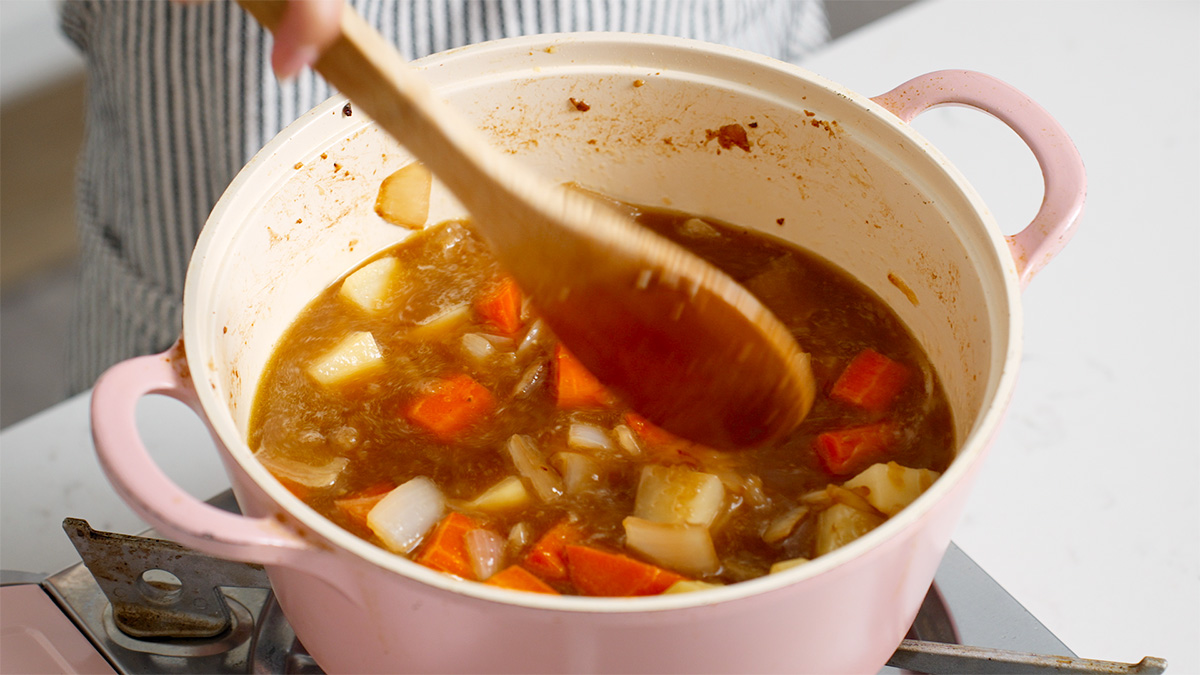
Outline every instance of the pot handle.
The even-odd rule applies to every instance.
[[[139,399],[150,394],[166,395],[187,405],[204,419],[196,393],[187,374],[187,361],[180,341],[170,349],[160,354],[138,357],[117,364],[105,372],[95,384],[90,405],[93,440],[101,467],[119,495],[132,509],[164,535],[182,544],[217,557],[267,565],[283,565],[312,571],[314,558],[321,558],[320,551],[285,524],[273,518],[254,518],[227,512],[190,495],[169,478],[153,460],[142,441],[136,425],[136,405]]]
[[[1033,277],[1061,250],[1074,233],[1082,215],[1086,192],[1086,174],[1079,152],[1059,123],[1025,94],[996,78],[977,72],[961,70],[944,70],[921,75],[872,100],[885,108],[907,123],[926,110],[943,105],[963,105],[991,114],[1015,131],[1032,151],[1042,171],[1045,189],[1041,208],[1030,224],[1016,234],[1005,237],[1017,267],[1021,289],[1025,288]]]

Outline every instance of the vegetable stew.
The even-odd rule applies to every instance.
[[[676,438],[623,405],[558,342],[467,223],[454,221],[426,228],[362,265],[314,300],[282,338],[262,378],[251,420],[250,444],[265,467],[292,492],[332,521],[370,542],[453,576],[522,592],[625,596],[691,591],[747,580],[804,563],[867,533],[916,499],[950,463],[955,447],[948,403],[928,360],[890,308],[855,280],[810,253],[752,231],[680,213],[622,205],[642,224],[688,247],[744,284],[790,328],[811,358],[821,391],[809,416],[791,436],[773,446],[722,452]]]

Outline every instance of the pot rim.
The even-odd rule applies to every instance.
[[[1004,344],[1004,355],[991,392],[983,397],[983,407],[948,468],[934,484],[913,503],[875,529],[843,547],[788,570],[702,592],[631,598],[603,598],[520,593],[463,580],[426,568],[401,555],[384,550],[335,525],[292,494],[256,460],[233,420],[211,368],[192,368],[190,377],[206,418],[230,457],[276,504],[310,530],[338,548],[372,564],[437,589],[472,598],[542,610],[591,613],[641,613],[694,608],[748,598],[833,572],[861,559],[925,518],[936,504],[954,490],[982,458],[1001,423],[1016,382],[1022,339],[1020,280],[1002,233],[978,193],[941,152],[881,104],[799,66],[736,48],[686,38],[613,32],[543,34],[508,38],[451,49],[412,62],[420,70],[440,68],[459,58],[477,59],[488,54],[564,48],[574,44],[610,46],[640,45],[666,51],[706,52],[706,57],[731,60],[808,82],[855,103],[928,156],[960,192],[978,216],[1002,272],[1004,296],[995,298],[1007,306],[1008,335],[994,335],[994,351]],[[230,213],[232,200],[260,170],[278,163],[291,164],[286,158],[292,141],[311,125],[346,104],[346,98],[337,93],[290,124],[260,150],[235,177],[213,209],[199,237],[184,287],[185,344],[207,344],[195,321],[187,321],[190,308],[200,307],[199,269],[213,244],[218,224],[239,215]],[[356,134],[372,122],[365,115],[353,128]],[[207,411],[221,411],[215,418]]]

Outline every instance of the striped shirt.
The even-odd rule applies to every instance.
[[[73,393],[91,386],[101,371],[119,360],[166,349],[180,334],[185,271],[195,242],[211,208],[242,166],[284,127],[333,93],[320,77],[307,70],[288,83],[279,84],[270,69],[270,38],[233,2],[180,3],[121,0],[67,0],[60,14],[63,31],[83,52],[88,65],[86,132],[77,178],[81,279],[71,327],[68,376]],[[677,35],[739,47],[793,62],[828,39],[822,0],[347,0],[409,59],[472,43],[524,34],[603,30]]]

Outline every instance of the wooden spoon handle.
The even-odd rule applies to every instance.
[[[416,157],[445,185],[471,214],[476,231],[488,242],[501,265],[514,277],[560,340],[599,378],[648,418],[681,435],[725,447],[757,445],[794,429],[812,405],[816,390],[808,359],[779,321],[736,282],[692,253],[635,224],[594,199],[553,184],[492,148],[487,139],[432,94],[428,85],[383,38],[347,5],[342,11],[340,36],[316,61],[314,69]],[[279,26],[286,4],[276,0],[238,0],[253,16],[272,31]]]
[[[486,137],[433,95],[428,84],[385,39],[348,6],[343,7],[339,37],[318,59],[313,68],[415,156],[445,185],[472,215],[477,229],[491,243],[503,265],[511,271],[539,263],[548,249],[540,245],[551,238],[555,244],[554,264],[565,267],[596,262],[595,241],[609,241],[635,252],[642,237],[615,214],[598,216],[593,212],[603,205],[554,185],[493,149]],[[239,0],[240,4],[272,32],[280,23],[287,3],[279,0]],[[575,250],[578,260],[562,259],[565,253],[561,227],[577,222],[589,224],[584,245]],[[516,275],[527,292],[538,294],[537,280]],[[612,232],[595,231],[597,225]]]

